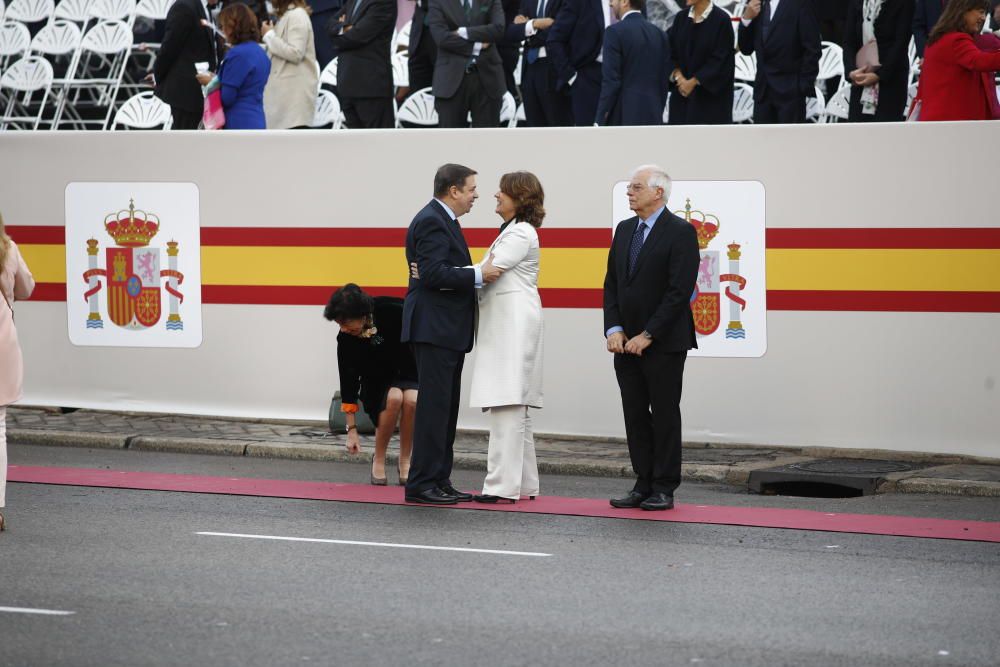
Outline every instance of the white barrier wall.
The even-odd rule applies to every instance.
[[[685,379],[684,438],[696,441],[875,448],[1000,456],[1000,338],[1000,218],[995,201],[1000,134],[992,124],[938,124],[877,126],[728,127],[462,131],[203,133],[7,133],[0,136],[0,211],[40,281],[39,300],[17,304],[17,323],[25,355],[27,404],[262,417],[323,419],[337,382],[334,326],[320,317],[328,289],[355,274],[396,289],[406,282],[401,249],[364,246],[307,250],[275,240],[285,228],[388,228],[386,238],[395,238],[430,197],[433,172],[444,161],[466,163],[479,171],[481,199],[463,222],[467,230],[496,228],[492,196],[502,172],[525,168],[539,175],[547,194],[542,278],[543,300],[576,307],[546,307],[545,409],[535,414],[537,432],[623,436],[619,395],[602,334],[602,313],[593,304],[602,279],[604,249],[575,245],[572,236],[610,227],[612,187],[640,163],[659,162],[678,180],[760,180],[766,192],[767,258],[767,351],[761,358],[725,359],[689,358]],[[68,337],[67,299],[82,299],[82,276],[66,276],[65,253],[86,253],[86,248],[62,246],[67,184],[85,182],[191,182],[199,188],[202,235],[202,344],[190,349],[74,346]],[[459,425],[482,428],[486,422],[479,411],[465,408]],[[248,228],[265,228],[271,240],[247,249]],[[129,205],[109,201],[108,214]]]

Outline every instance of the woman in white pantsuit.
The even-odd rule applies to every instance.
[[[479,293],[479,318],[470,405],[489,411],[490,431],[486,477],[482,494],[474,497],[476,502],[495,503],[502,500],[514,502],[523,495],[534,497],[540,489],[529,408],[542,408],[543,312],[537,288],[540,248],[536,228],[542,226],[544,193],[538,178],[528,172],[507,173],[501,178],[496,210],[505,222],[483,261],[492,256],[494,265],[505,270],[498,280],[483,287]]]

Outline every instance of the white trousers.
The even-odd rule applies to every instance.
[[[490,407],[490,432],[488,449],[487,472],[483,488],[483,494],[518,500],[521,495],[538,495],[539,481],[531,420],[527,406],[522,405]]]
[[[0,508],[5,508],[5,495],[7,475],[7,458],[6,435],[6,406],[0,406]]]

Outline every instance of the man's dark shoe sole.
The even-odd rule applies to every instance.
[[[453,497],[449,497],[437,499],[431,499],[420,496],[411,496],[407,495],[404,496],[405,502],[421,504],[442,505],[453,505],[458,503],[457,499]]]

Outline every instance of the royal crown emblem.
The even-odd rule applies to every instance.
[[[105,249],[106,268],[98,268],[99,240],[87,239],[88,269],[82,276],[88,287],[84,297],[90,307],[86,325],[90,329],[101,329],[104,325],[98,300],[98,295],[103,286],[98,277],[103,276],[107,279],[106,314],[115,325],[130,330],[143,330],[154,326],[160,321],[162,300],[160,281],[165,278],[167,282],[164,288],[169,295],[169,313],[165,326],[167,331],[182,331],[184,326],[178,311],[185,297],[176,289],[183,283],[183,275],[177,270],[178,242],[172,241],[165,243],[169,269],[161,270],[161,248],[149,244],[160,230],[160,219],[154,214],[136,209],[134,200],[130,200],[129,207],[107,215],[104,221],[104,229],[116,245]]]
[[[741,255],[740,244],[733,242],[727,245],[728,273],[721,273],[720,252],[707,249],[721,230],[721,222],[718,217],[692,208],[691,200],[687,199],[684,211],[675,211],[696,228],[700,253],[700,260],[695,290],[691,300],[691,305],[697,336],[707,336],[717,331],[721,321],[721,287],[723,283],[731,283],[725,287],[725,295],[730,301],[730,316],[725,335],[726,339],[743,339],[747,336],[739,314],[746,308],[747,302],[740,294],[748,282],[740,274],[739,262]]]

